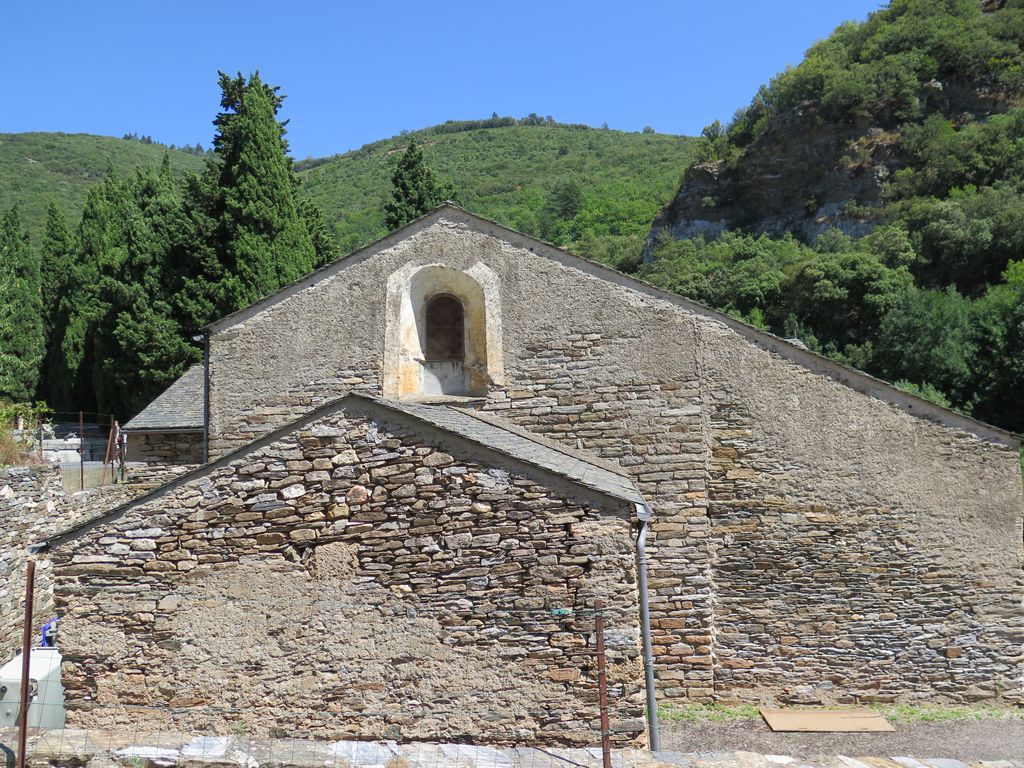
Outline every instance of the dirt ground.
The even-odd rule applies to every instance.
[[[663,750],[690,752],[748,751],[757,753],[783,755],[806,760],[825,755],[890,757],[943,758],[965,761],[976,760],[1024,759],[1024,719],[951,720],[940,722],[894,723],[895,733],[775,733],[760,719],[738,718],[721,722],[706,720],[661,721],[661,745]]]

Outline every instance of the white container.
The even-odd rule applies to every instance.
[[[29,670],[29,697],[28,728],[63,729],[65,721],[64,693],[61,678],[61,656],[56,648],[34,648],[31,652]],[[16,727],[18,723],[21,683],[22,657],[17,655],[0,669],[0,729]]]

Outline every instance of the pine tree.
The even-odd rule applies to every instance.
[[[217,222],[218,250],[228,268],[220,292],[218,311],[227,312],[243,307],[308,273],[317,263],[317,253],[296,199],[297,182],[288,153],[284,125],[275,118],[283,100],[276,88],[264,84],[257,73],[247,79],[240,74],[233,78],[220,72],[223,110],[214,121],[218,131],[214,141],[215,156],[208,168],[208,174],[217,176],[215,185],[207,183],[205,187],[216,195],[208,211]]]
[[[44,350],[44,329],[39,256],[31,249],[28,231],[22,222],[18,205],[14,204],[4,215],[0,223],[0,398],[18,402],[30,401],[35,397]]]
[[[452,196],[450,189],[438,182],[424,158],[421,150],[413,138],[400,159],[392,177],[392,200],[385,205],[385,223],[389,230],[397,229],[434,209]]]

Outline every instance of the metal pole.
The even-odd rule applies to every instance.
[[[18,717],[19,736],[17,758],[17,768],[25,768],[26,760],[27,730],[29,702],[29,682],[32,634],[35,561],[30,559],[27,564],[24,619],[22,650],[22,667],[19,710]]]
[[[80,490],[84,490],[84,452],[85,448],[84,431],[84,416],[82,410],[79,413],[79,424],[80,428],[79,433],[80,447],[79,445],[80,461]]]
[[[595,624],[600,712],[601,741],[603,768],[612,768],[610,741],[610,728],[608,710],[608,698],[605,651],[603,614],[603,601],[599,599],[595,601]]]
[[[106,448],[104,456],[104,461],[100,478],[100,484],[102,487],[105,483],[108,462],[111,466],[111,474],[113,483],[113,458],[114,432],[114,426],[115,422],[113,416],[111,416],[110,423],[110,429]]]
[[[652,635],[650,621],[646,544],[650,524],[651,512],[645,501],[643,505],[637,504],[637,512],[640,528],[636,542],[636,557],[640,615],[644,664],[648,736],[648,748],[653,752],[660,752],[660,738],[657,714]]]

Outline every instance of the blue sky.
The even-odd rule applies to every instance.
[[[725,122],[773,74],[799,61],[805,49],[844,20],[862,19],[882,5],[881,0],[742,0],[651,2],[492,0],[428,2],[178,1],[166,3],[95,0],[10,0],[0,21],[0,68],[7,73],[0,132],[39,130],[116,135],[134,131],[168,143],[209,144],[219,99],[216,71],[260,71],[266,81],[283,87],[292,153],[298,158],[342,152],[384,137],[449,120],[534,112],[561,120],[634,131],[650,125],[660,132],[694,134],[716,118]]]

